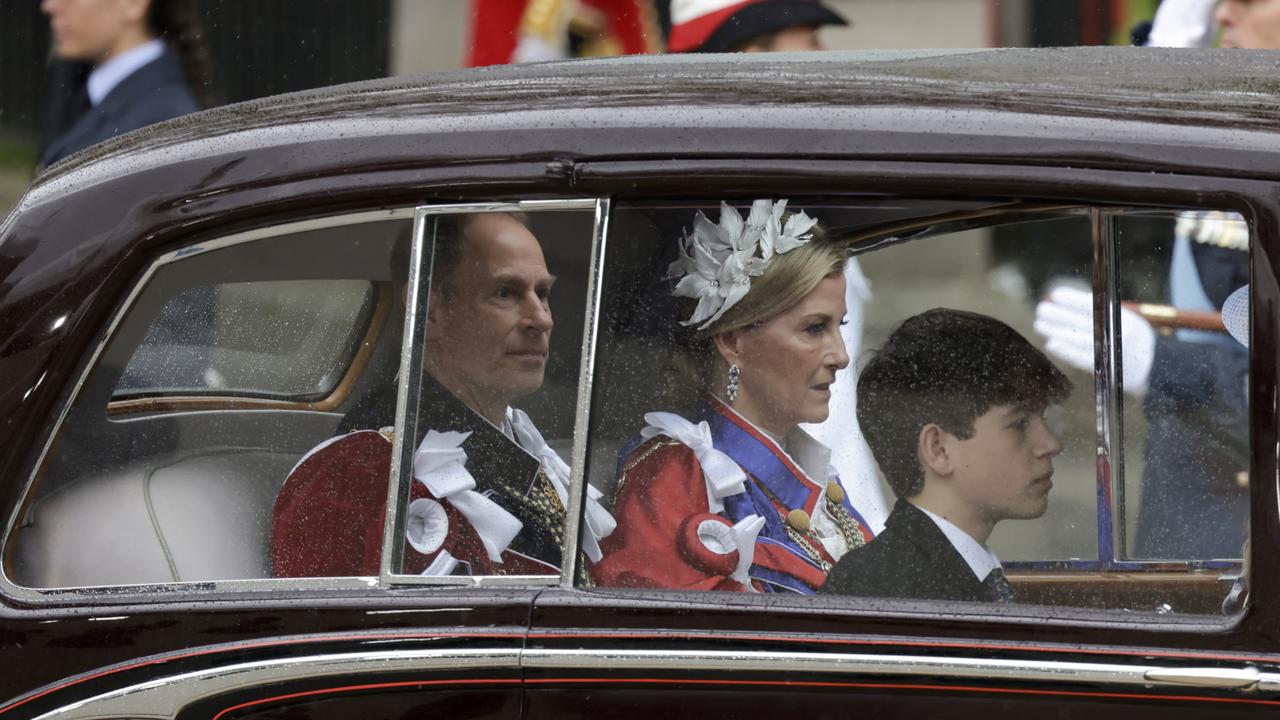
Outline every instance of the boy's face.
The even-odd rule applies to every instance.
[[[954,493],[976,514],[993,524],[1004,519],[1028,519],[1040,517],[1047,508],[1049,491],[1052,487],[1053,458],[1063,450],[1061,439],[1046,425],[1042,408],[1002,405],[993,407],[974,421],[974,434],[967,440],[950,436],[948,451],[954,463]]]

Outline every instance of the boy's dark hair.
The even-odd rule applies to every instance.
[[[963,440],[972,436],[975,420],[995,406],[1010,405],[1041,409],[1067,398],[1072,384],[1045,355],[1011,327],[989,316],[939,307],[910,318],[901,323],[860,372],[857,389],[857,417],[861,429],[887,481],[897,496],[906,499],[923,491],[924,475],[917,454],[918,437],[925,425],[933,423]]]

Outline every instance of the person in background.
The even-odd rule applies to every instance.
[[[829,25],[845,26],[849,23],[840,15],[817,0],[671,0],[671,30],[668,42],[668,50],[674,53],[697,52],[709,53],[726,52],[814,51],[824,49],[818,34],[819,28]]]
[[[1045,513],[1052,484],[1053,459],[1064,447],[1043,418],[1044,410],[1068,397],[1071,382],[1039,350],[1006,324],[981,314],[936,308],[903,321],[863,369],[859,381],[858,420],[898,500],[883,532],[868,544],[843,556],[829,575],[821,592],[865,597],[1010,602],[1014,597],[997,556],[985,544],[995,525],[1005,519],[1036,519]]]
[[[672,27],[668,43],[671,53],[803,51],[825,50],[818,33],[823,26],[848,26],[848,21],[823,3],[811,0],[673,0],[671,7]],[[857,369],[851,364],[838,371],[827,419],[820,423],[804,423],[800,426],[818,441],[831,449],[831,462],[841,477],[853,505],[859,509],[874,533],[883,528],[890,506],[869,449],[858,427],[855,414]],[[846,260],[844,273],[846,286],[846,321],[840,329],[849,357],[856,358],[861,348],[864,307],[871,298],[870,286],[856,258]]]
[[[1159,335],[1138,313],[1124,308],[1120,316],[1124,392],[1143,400],[1148,425],[1135,551],[1144,558],[1214,559],[1236,557],[1243,541],[1248,517],[1248,351],[1222,334],[1181,328],[1170,336]],[[1233,291],[1248,281],[1249,228],[1235,212],[1193,211],[1180,214],[1173,233],[1168,304],[1180,310],[1217,311]],[[1151,47],[1209,47],[1217,37],[1224,48],[1280,49],[1280,0],[1165,0],[1160,4],[1145,44]],[[1035,328],[1047,338],[1046,350],[1057,359],[1089,372],[1093,372],[1092,297],[1088,292],[1059,287],[1037,306]]]
[[[94,144],[126,132],[197,111],[207,82],[207,64],[189,8],[185,0],[42,0],[41,10],[49,16],[56,61],[68,64],[69,69],[55,68],[57,98],[46,111],[46,141],[39,153],[39,166],[45,167]]]

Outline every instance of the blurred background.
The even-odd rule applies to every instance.
[[[669,20],[669,0],[311,0],[301,3],[278,0],[191,0],[211,68],[207,104],[231,103],[280,93],[391,75],[408,75],[512,60],[521,30],[535,14],[550,20],[542,30],[564,36],[551,40],[552,51],[566,55],[597,55],[662,51]],[[1152,17],[1158,0],[828,0],[828,4],[852,21],[852,26],[824,28],[821,38],[830,49],[991,47],[1126,44],[1133,24]],[[38,0],[4,0],[0,7],[0,213],[6,214],[29,181],[36,166],[46,88],[51,84],[51,28]]]

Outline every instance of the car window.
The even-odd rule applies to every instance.
[[[326,578],[325,587],[369,587],[340,580],[381,576],[389,582],[466,583],[479,576],[510,583],[556,583],[566,545],[585,562],[600,559],[598,541],[564,532],[575,481],[571,471],[595,230],[596,200],[440,208],[367,213],[266,228],[186,247],[160,258],[131,294],[70,404],[8,542],[7,576],[23,588],[68,588],[241,580]],[[612,522],[594,490],[582,505],[591,526],[607,533]]]
[[[120,399],[171,394],[211,393],[314,401],[333,391],[359,348],[377,299],[375,286],[367,280],[285,280],[217,284],[187,289],[165,302],[128,362],[113,397]]]
[[[457,582],[458,577],[542,578],[553,583],[561,574],[574,451],[574,433],[595,222],[595,202],[571,202],[534,207],[428,208],[421,211],[422,259],[411,291],[416,309],[412,344],[425,350],[410,371],[403,437],[398,511],[393,525],[391,573],[397,582]],[[603,512],[593,497],[587,509]],[[588,539],[582,552],[597,552]]]
[[[616,203],[612,214],[591,418],[592,440],[588,477],[604,493],[617,524],[590,579],[603,587],[656,590],[713,590],[1026,604],[1137,612],[1221,614],[1240,568],[1243,516],[1205,519],[1236,550],[1207,556],[1193,548],[1142,551],[1131,529],[1149,521],[1180,533],[1192,499],[1162,504],[1150,486],[1151,458],[1178,450],[1213,458],[1219,433],[1230,438],[1235,453],[1247,448],[1247,431],[1231,423],[1243,418],[1244,375],[1222,373],[1223,358],[1192,355],[1199,374],[1190,406],[1168,410],[1171,352],[1180,353],[1193,314],[1172,312],[1180,298],[1168,296],[1172,245],[1188,213],[1009,200],[955,201],[908,198],[847,200],[726,198],[697,202]],[[1248,352],[1220,328],[1223,297],[1201,310],[1215,346],[1244,369]],[[1236,271],[1226,285],[1247,276],[1247,231],[1233,215]],[[1196,478],[1248,478],[1237,453],[1230,474],[1201,462]],[[1162,436],[1158,424],[1192,416],[1198,424]],[[1142,359],[1151,365],[1148,390],[1130,376]],[[1113,323],[1112,314],[1146,316],[1145,326]],[[1247,513],[1246,491],[1232,508]]]
[[[1122,372],[1123,391],[1115,398],[1124,405],[1125,456],[1123,466],[1124,517],[1116,519],[1118,559],[1144,561],[1192,559],[1218,567],[1221,560],[1242,557],[1249,512],[1248,350],[1224,330],[1221,312],[1231,295],[1248,284],[1249,228],[1238,213],[1203,211],[1135,211],[1116,216],[1117,262],[1121,299],[1126,301],[1121,316],[1125,362],[1135,362]],[[1151,359],[1141,356],[1149,347]]]
[[[333,436],[345,412],[373,392],[376,378],[394,377],[399,363],[403,319],[389,270],[393,246],[410,238],[412,210],[328,218],[260,229],[184,247],[161,257],[134,288],[78,388],[32,483],[17,526],[8,534],[6,575],[20,587],[49,588],[259,579],[273,576],[269,555],[275,497],[287,475],[308,449]]]
[[[568,506],[587,285],[594,234],[594,201],[542,204],[528,211],[516,205],[420,208],[414,243],[403,237],[388,252],[394,299],[409,308],[408,341],[396,373],[371,378],[369,393],[345,409],[334,433],[301,455],[276,495],[270,553],[272,574],[279,577],[384,576],[388,582],[458,584],[480,576],[508,582],[556,582],[560,576]],[[398,500],[387,513],[389,496]]]

